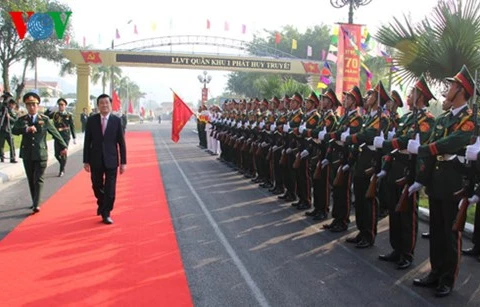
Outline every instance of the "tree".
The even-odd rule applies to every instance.
[[[54,38],[40,40],[33,40],[26,38],[22,41],[18,36],[10,16],[8,12],[15,11],[32,11],[36,12],[49,11],[61,11],[65,12],[70,10],[68,6],[55,1],[45,0],[36,0],[14,1],[9,0],[0,2],[0,38],[0,63],[2,70],[2,80],[6,91],[11,91],[9,80],[9,68],[15,63],[23,61],[23,71],[22,75],[18,80],[15,90],[17,97],[21,96],[25,85],[25,77],[27,68],[32,67],[35,63],[36,59],[41,58],[56,62],[60,62],[63,58],[62,54],[60,53],[59,48],[65,46],[65,41]],[[71,27],[68,23],[65,35],[69,35]]]
[[[383,44],[392,47],[395,51],[393,55],[393,61],[399,68],[395,75],[405,82],[410,82],[416,79],[424,72],[429,81],[438,84],[442,83],[445,77],[452,76],[458,72],[464,64],[472,71],[480,69],[480,55],[479,51],[480,43],[480,2],[474,0],[440,1],[431,14],[420,23],[414,24],[405,14],[403,20],[395,18],[389,24],[381,26],[375,37]]]
[[[106,88],[109,81],[110,83],[111,77],[111,71],[113,71],[113,77],[114,85],[118,83],[121,77],[122,73],[122,69],[116,66],[111,67],[109,66],[92,66],[92,71],[91,75],[92,81],[93,84],[97,84],[100,80],[102,87],[102,93],[106,93]]]

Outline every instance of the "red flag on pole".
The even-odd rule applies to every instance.
[[[121,106],[121,102],[118,95],[115,90],[114,90],[112,94],[112,111],[120,111]]]
[[[131,99],[129,102],[128,108],[128,112],[129,114],[133,114],[133,105]]]
[[[209,19],[207,19],[206,23],[207,21],[207,29],[210,29],[211,28],[211,24]]]
[[[136,23],[134,26],[134,34],[138,34],[138,31]]]
[[[140,113],[141,117],[145,117],[145,110],[143,106],[141,106],[140,111]]]
[[[225,31],[229,31],[229,25],[228,21],[225,21],[224,25],[224,29]]]
[[[114,38],[119,39],[121,38],[120,35],[120,34],[118,29],[116,29],[116,37]]]
[[[280,33],[277,32],[275,35],[275,44],[277,45],[279,44],[281,40],[281,36]]]
[[[173,104],[172,127],[172,131],[171,138],[173,142],[177,143],[180,137],[180,133],[183,128],[193,113],[190,109],[177,94],[173,92]]]

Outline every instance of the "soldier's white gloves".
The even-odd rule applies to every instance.
[[[276,130],[276,125],[274,124],[273,123],[270,127],[270,131],[273,132]]]
[[[423,188],[423,185],[417,182],[413,182],[415,183],[411,185],[408,190],[409,194],[410,197],[413,193],[415,193],[419,191]]]
[[[473,197],[468,198],[468,201],[470,205],[479,203],[480,199],[480,197],[476,195],[471,196]]]
[[[382,131],[379,136],[374,137],[374,139],[373,144],[375,148],[383,148],[384,136],[383,131]]]
[[[289,147],[286,151],[287,154],[290,154],[293,150],[290,148]]]
[[[321,165],[323,169],[326,165],[330,164],[329,163],[329,160],[327,159],[324,159],[321,161]]]
[[[345,142],[346,138],[346,137],[350,135],[350,129],[349,127],[346,131],[341,134],[341,141],[344,142]]]
[[[264,125],[265,127],[265,123],[263,120],[261,123],[260,121],[259,128],[262,129],[263,129]]]
[[[396,131],[394,127],[391,132],[390,130],[388,133],[388,137],[387,135],[388,140],[392,140],[394,138]]]
[[[302,132],[306,130],[306,125],[304,124],[303,124],[299,126],[299,133],[304,133]]]
[[[284,124],[283,127],[283,132],[288,132],[289,128],[290,127],[286,124]]]
[[[274,152],[277,151],[279,147],[276,145],[275,144],[272,148],[273,153]]]
[[[386,176],[387,174],[388,173],[384,170],[382,170],[376,175],[378,179],[380,179]]]
[[[348,164],[344,165],[342,168],[343,172],[345,172],[349,171],[350,167]]]
[[[256,127],[257,126],[257,122],[254,122],[251,127],[252,129]]]
[[[323,130],[319,132],[318,139],[323,141],[325,137],[325,136],[327,133],[326,127],[325,126]]]
[[[477,159],[478,154],[480,151],[480,137],[477,137],[477,139],[475,143],[466,147],[466,159],[470,161],[476,161]]]
[[[302,159],[304,159],[309,156],[309,152],[307,150],[303,150],[300,155]]]
[[[420,146],[420,137],[418,133],[417,132],[415,139],[413,140],[409,140],[408,144],[407,149],[411,154],[418,154],[418,149]]]
[[[239,122],[237,124],[237,128],[241,128],[242,124],[243,123]]]
[[[282,154],[285,154],[286,152],[286,150],[284,148],[282,151]]]

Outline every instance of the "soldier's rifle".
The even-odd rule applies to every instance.
[[[416,156],[410,154],[409,159],[409,167],[405,169],[405,174],[403,177],[396,180],[396,185],[403,186],[402,190],[401,195],[395,209],[396,212],[404,212],[408,209],[409,187],[414,181],[416,162],[417,161]],[[419,113],[417,105],[416,94],[416,89],[413,94],[413,98],[414,102],[413,107],[413,118],[414,128],[412,136],[412,139],[415,139],[416,135],[420,133],[419,124]]]
[[[378,178],[377,177],[377,171],[381,166],[381,154],[378,149],[373,152],[374,157],[372,165],[373,166],[365,170],[366,175],[371,177],[368,189],[365,196],[367,199],[371,199],[375,198]],[[378,124],[378,128],[376,132],[376,136],[380,136],[382,131],[382,113],[381,100],[380,102],[381,97],[380,95],[381,91],[379,86],[377,101],[377,115],[379,123]]]
[[[347,163],[348,165],[349,151],[349,147],[345,145],[343,145],[341,150],[340,157],[339,161],[333,161],[332,165],[333,164],[339,164],[340,166],[337,171],[336,175],[333,182],[333,186],[335,187],[339,187],[344,185],[345,179],[345,171],[344,173],[343,168]],[[346,109],[345,113],[346,119],[348,122],[348,111]],[[333,139],[330,141],[333,142]],[[348,130],[348,125],[347,128]],[[331,145],[334,146],[336,145]]]
[[[452,227],[452,231],[463,231],[465,226],[467,216],[467,212],[469,204],[468,198],[473,194],[475,183],[475,170],[473,166],[471,161],[466,160],[465,165],[466,171],[466,175],[463,184],[463,188],[455,193],[453,194],[457,199],[461,199],[460,206],[454,223]],[[475,125],[474,129],[474,133],[471,139],[471,144],[474,144],[479,134],[478,119],[477,91],[477,69],[475,72],[474,86],[474,90],[471,102],[472,113],[472,119]]]

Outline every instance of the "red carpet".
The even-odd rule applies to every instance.
[[[96,206],[88,173],[82,171],[52,197],[43,203],[41,213],[29,217],[0,242],[0,306],[193,306],[166,199],[151,133],[127,133],[128,165],[126,173],[118,176],[115,208],[112,213],[115,225],[104,225],[96,215]]]

